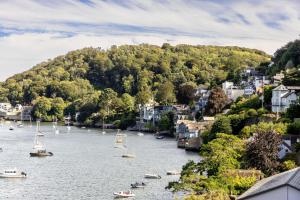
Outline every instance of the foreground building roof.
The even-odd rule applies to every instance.
[[[264,179],[258,182],[252,187],[244,193],[237,199],[240,200],[244,200],[249,198],[260,194],[265,193],[274,189],[279,188],[283,186],[289,186],[294,188],[295,189],[300,191],[300,167],[294,169],[272,176]]]

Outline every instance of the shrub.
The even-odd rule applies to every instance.
[[[296,135],[300,135],[300,122],[294,122],[290,124],[289,124],[287,128],[287,133],[289,134]]]
[[[250,117],[254,117],[258,115],[257,111],[254,109],[250,109],[247,111],[247,115]]]

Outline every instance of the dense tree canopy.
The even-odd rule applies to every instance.
[[[74,115],[74,112],[82,112],[81,121],[85,121],[89,117],[95,119],[104,115],[109,107],[111,117],[124,111],[123,106],[132,111],[139,104],[147,104],[151,98],[162,104],[170,104],[175,102],[186,103],[193,100],[193,89],[200,84],[212,85],[219,84],[227,79],[229,71],[235,72],[248,66],[257,66],[261,63],[270,60],[269,56],[263,52],[251,49],[234,47],[200,46],[182,45],[172,46],[166,43],[162,47],[145,44],[140,45],[124,45],[119,47],[113,46],[106,51],[99,48],[86,48],[70,52],[66,54],[36,65],[30,70],[12,77],[0,85],[0,100],[9,101],[13,104],[21,103],[26,104],[44,100],[39,97],[43,97],[51,99],[60,98],[64,101],[67,111]],[[110,87],[113,103],[104,101],[107,97],[103,97],[108,91],[98,95],[98,91],[105,90]],[[36,115],[46,115],[37,109]],[[95,96],[91,104],[89,96]],[[55,111],[54,115],[62,114]],[[125,92],[127,96],[122,96]]]

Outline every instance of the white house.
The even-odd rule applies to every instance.
[[[239,197],[238,200],[299,200],[300,198],[300,167],[293,169],[273,176],[263,179],[255,184],[255,185],[248,190]]]
[[[295,91],[293,90],[289,90],[288,87],[287,87],[283,85],[279,85],[279,86],[273,89],[272,92],[272,112],[282,112],[286,111],[287,107],[288,109],[290,105],[297,102],[298,98],[298,97]]]
[[[233,82],[226,81],[222,83],[222,88],[224,92],[227,96],[230,99],[234,101],[239,97],[244,95],[244,89],[240,89],[239,87],[233,85]]]
[[[0,110],[6,112],[12,109],[12,105],[9,103],[0,103]]]

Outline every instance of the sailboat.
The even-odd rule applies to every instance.
[[[17,123],[17,127],[20,128],[24,127],[23,126],[23,109],[21,112],[21,118],[19,122]]]
[[[29,129],[30,128],[32,128],[32,118],[30,117]]]
[[[38,157],[53,156],[53,153],[51,152],[47,152],[44,146],[40,140],[38,139],[40,138],[39,133],[41,132],[40,129],[40,123],[41,122],[37,121],[37,128],[35,136],[33,149],[30,153],[30,156],[33,157]]]
[[[53,128],[55,132],[55,134],[59,134],[59,131],[57,127],[57,119],[56,116],[53,120]]]
[[[104,130],[104,118],[103,116],[102,125],[102,134],[105,135],[106,133]]]
[[[69,113],[67,120],[67,131],[69,132],[71,129],[70,123],[71,117]]]
[[[128,149],[128,145],[126,143],[126,137],[124,137],[123,142],[123,148],[126,149],[126,153],[122,154],[122,158],[135,158],[136,156],[132,153],[130,153]]]

